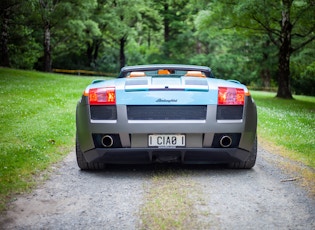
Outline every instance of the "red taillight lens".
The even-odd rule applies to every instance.
[[[244,95],[245,97],[244,89],[237,88],[223,87],[219,87],[218,90],[218,105],[244,105]]]
[[[89,90],[89,95],[88,93],[89,99],[89,104],[92,105],[111,105],[116,104],[116,95],[115,88],[113,87],[107,87],[105,88],[93,88]]]

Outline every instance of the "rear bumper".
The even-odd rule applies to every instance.
[[[235,162],[246,161],[250,156],[250,152],[242,149],[236,148],[171,148],[167,149],[163,148],[118,148],[112,149],[97,148],[84,152],[84,156],[87,162],[101,162],[111,164],[144,164],[158,162],[176,162],[188,164],[219,164]]]

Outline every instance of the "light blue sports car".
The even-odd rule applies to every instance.
[[[231,168],[251,168],[255,165],[257,152],[257,139],[256,135],[257,121],[256,106],[247,88],[237,81],[216,79],[209,67],[189,65],[159,64],[161,65],[144,65],[123,67],[117,79],[95,81],[87,87],[77,105],[76,114],[76,150],[77,162],[80,169],[84,170],[104,168],[106,164],[131,164],[161,162],[176,162],[192,164],[224,164]]]

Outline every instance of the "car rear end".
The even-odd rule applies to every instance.
[[[99,82],[90,85],[85,91],[77,107],[76,119],[77,133],[77,146],[83,160],[85,169],[96,163],[140,163],[163,162],[201,163],[226,163],[235,167],[251,168],[254,163],[245,165],[240,163],[250,161],[255,150],[257,120],[256,107],[246,87],[236,82],[227,81],[211,78],[181,75],[176,77],[164,76],[145,76],[129,77]]]

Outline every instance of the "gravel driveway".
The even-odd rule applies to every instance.
[[[0,217],[0,229],[142,229],[141,221],[139,213],[144,203],[153,177],[156,172],[174,166],[168,165],[130,166],[111,166],[106,171],[86,172],[78,170],[75,160],[75,155],[72,151],[64,161],[57,165],[49,179],[29,194],[20,196],[10,204],[9,210]],[[198,193],[199,201],[196,209],[202,209],[207,215],[200,216],[200,221],[205,222],[208,229],[315,229],[315,202],[299,184],[288,175],[283,173],[276,165],[279,158],[259,148],[257,164],[252,170],[230,170],[215,166],[192,166],[174,167],[172,172],[177,173],[183,170],[187,171],[189,180],[194,181],[194,188]]]

